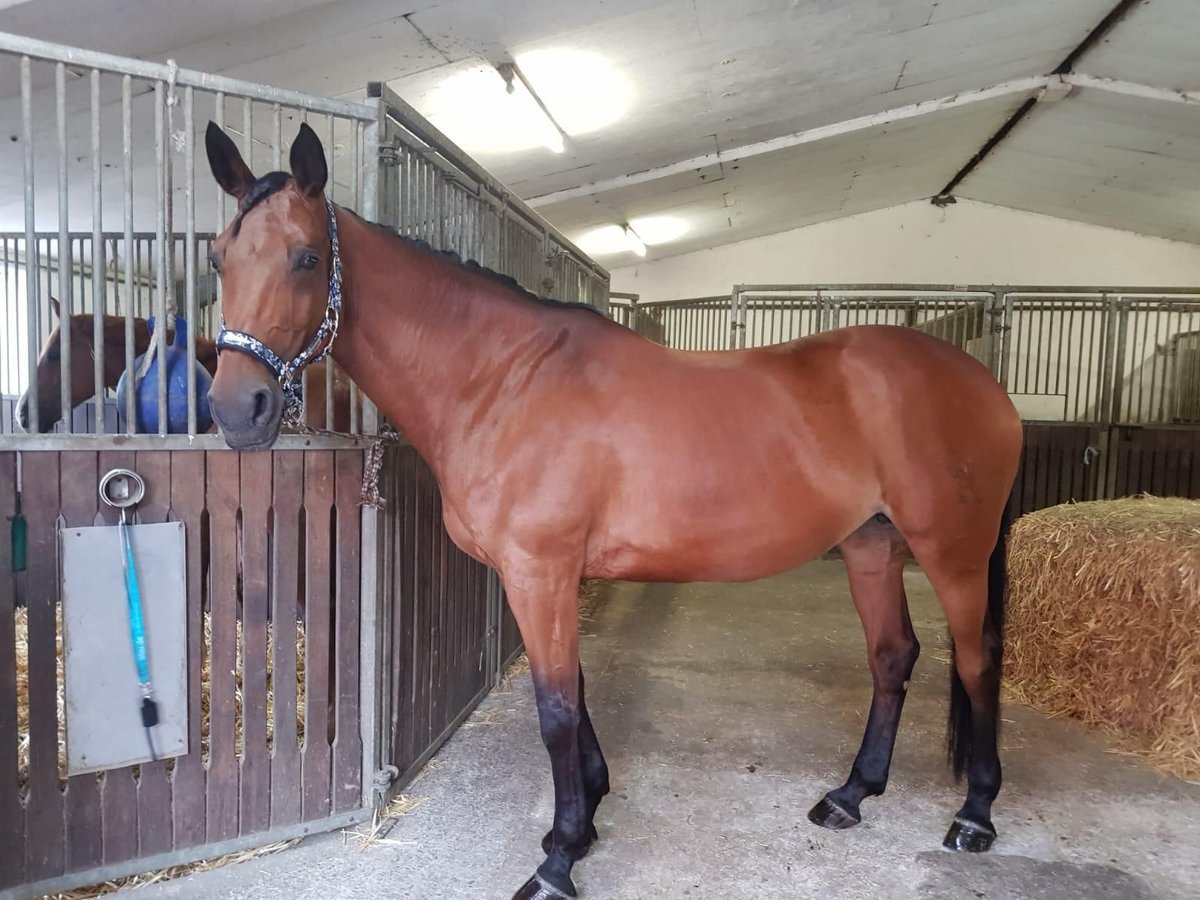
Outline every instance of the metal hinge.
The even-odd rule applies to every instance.
[[[377,793],[381,794],[385,793],[390,786],[392,782],[398,778],[400,773],[398,768],[393,765],[388,765],[377,771],[373,777],[373,785]]]
[[[378,150],[378,157],[381,164],[388,165],[398,165],[400,154],[400,145],[398,141],[380,143]]]

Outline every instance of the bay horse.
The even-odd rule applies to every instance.
[[[39,354],[36,370],[38,389],[38,408],[31,417],[27,391],[17,400],[16,421],[26,432],[41,433],[49,432],[61,418],[62,375],[60,361],[62,320],[59,302],[52,296],[49,302],[57,323],[48,336]],[[334,369],[334,415],[332,424],[326,425],[326,378],[324,364],[317,364],[306,372],[305,389],[307,400],[306,425],[348,433],[350,429],[351,392],[349,379],[338,369]],[[92,313],[81,313],[69,317],[72,353],[68,389],[72,410],[94,397],[94,329]],[[104,315],[103,320],[103,388],[115,390],[125,369],[126,330],[124,316]],[[217,370],[217,352],[214,340],[197,335],[195,339],[196,360],[212,375]],[[151,335],[146,318],[133,317],[134,357],[144,354],[150,347]]]
[[[575,600],[581,578],[676,582],[753,580],[789,569],[840,546],[867,641],[874,691],[862,745],[845,784],[825,795],[808,814],[814,824],[838,830],[859,823],[861,801],[884,790],[908,680],[918,652],[901,578],[908,549],[921,564],[943,608],[954,646],[948,751],[955,774],[967,773],[967,795],[943,843],[953,850],[984,851],[996,837],[989,811],[1002,783],[997,747],[1004,583],[1003,515],[1022,445],[1021,422],[1008,396],[985,367],[956,347],[914,330],[876,325],[835,330],[777,346],[726,352],[683,352],[662,347],[599,315],[523,293],[515,283],[372,225],[326,199],[327,164],[319,138],[303,124],[290,150],[290,170],[255,178],[227,134],[210,122],[205,144],[214,178],[238,203],[237,213],[212,246],[212,261],[222,280],[227,331],[209,401],[230,447],[269,449],[279,432],[284,399],[275,367],[260,350],[298,366],[328,350],[426,459],[442,490],[445,526],[459,548],[498,571],[527,650],[555,792],[553,827],[542,842],[547,858],[513,898],[575,897],[571,869],[597,837],[593,817],[609,786],[608,771],[585,704]]]

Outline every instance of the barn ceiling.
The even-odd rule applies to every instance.
[[[0,1],[0,30],[185,66],[333,96],[360,96],[367,80],[382,80],[450,133],[488,168],[573,238],[605,225],[673,215],[682,234],[648,249],[649,258],[704,248],[935,195],[1040,87],[1020,80],[1053,72],[1113,9],[1117,0],[616,0],[584,3],[555,0],[255,0],[209,0],[191,5],[169,0],[90,0],[85,18],[74,0]],[[1038,103],[954,190],[956,196],[1200,243],[1200,104],[1118,94],[1097,87],[1075,87],[1064,100]],[[1073,64],[1073,72],[1178,91],[1200,91],[1200,11],[1195,0],[1140,0]],[[562,154],[537,146],[512,151],[476,144],[445,102],[445,85],[457,75],[512,60],[529,60],[530,82],[564,124],[607,103],[617,111],[600,126],[571,128]],[[600,74],[579,85],[533,66],[538,52],[579,51],[610,68],[612,85]],[[948,107],[822,137],[825,127],[941,98]],[[967,93],[1013,82],[1012,90],[974,102]],[[628,252],[597,258],[611,267],[634,261]],[[0,102],[17,89],[5,68]]]

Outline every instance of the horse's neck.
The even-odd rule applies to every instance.
[[[339,364],[436,469],[441,448],[461,436],[476,406],[495,398],[488,387],[499,383],[509,370],[511,361],[539,326],[538,309],[502,285],[493,284],[350,215],[340,215],[339,223],[346,290],[343,323],[333,355]]]
[[[218,355],[215,341],[197,334],[195,338],[195,347],[196,361],[212,375],[216,373]]]

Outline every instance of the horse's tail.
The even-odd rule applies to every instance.
[[[1007,587],[1007,539],[1012,519],[1007,505],[1002,514],[998,538],[989,561],[987,589],[988,599],[984,628],[984,649],[994,675],[986,681],[991,716],[999,717],[999,699],[1003,652],[1003,636]],[[957,669],[953,645],[951,641],[951,683],[947,741],[947,757],[956,779],[961,779],[971,757],[973,738],[971,702]]]

